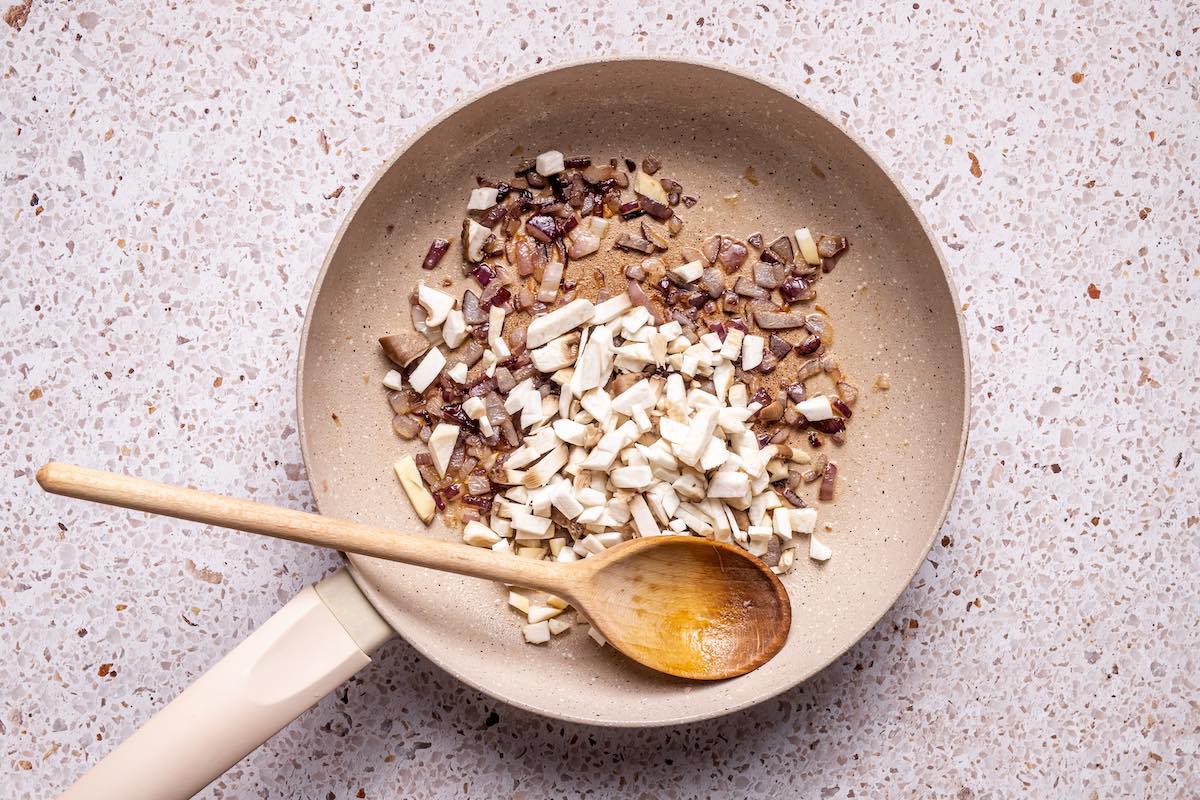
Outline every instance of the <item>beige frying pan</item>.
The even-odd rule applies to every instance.
[[[398,153],[366,189],[338,234],[317,283],[301,344],[298,405],[304,456],[317,505],[326,514],[433,536],[456,536],[436,523],[428,530],[415,518],[390,469],[409,446],[394,435],[379,380],[388,367],[377,345],[378,336],[410,330],[407,297],[418,280],[446,277],[459,282],[456,248],[435,277],[418,266],[433,237],[455,238],[475,175],[510,176],[518,146],[526,156],[550,149],[602,158],[656,156],[700,203],[686,213],[684,235],[701,238],[715,232],[774,236],[800,226],[849,236],[852,247],[820,285],[820,301],[837,328],[834,350],[850,380],[862,389],[847,443],[837,451],[839,495],[821,510],[835,556],[823,565],[803,559],[785,579],[795,620],[785,649],[764,667],[734,680],[699,685],[651,672],[574,631],[542,647],[525,646],[498,585],[351,555],[352,582],[342,572],[295,600],[80,782],[72,796],[185,797],[198,789],[368,661],[366,654],[395,631],[451,674],[498,699],[557,719],[613,726],[653,726],[714,717],[777,695],[816,673],[864,635],[886,612],[919,568],[947,511],[965,448],[969,367],[958,301],[937,247],[912,203],[871,155],[825,117],[776,89],[722,69],[678,61],[625,60],[573,65],[514,81],[448,112]],[[174,744],[186,742],[188,757],[173,756]],[[872,388],[882,372],[891,388]]]

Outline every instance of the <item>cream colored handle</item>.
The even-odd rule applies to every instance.
[[[258,629],[69,788],[60,800],[172,800],[190,798],[370,661],[361,644],[371,649],[393,634],[363,596],[344,569],[317,585],[303,590]]]
[[[422,536],[406,535],[392,530],[214,494],[192,489],[52,461],[38,470],[37,479],[42,488],[53,493],[255,533],[431,568],[554,592],[571,601],[580,576],[591,568],[585,560],[571,564],[502,557],[486,549]]]

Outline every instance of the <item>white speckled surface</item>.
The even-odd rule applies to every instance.
[[[819,797],[1192,797],[1200,793],[1200,489],[1200,311],[1189,303],[1200,285],[1200,62],[1195,3],[975,4],[906,3],[797,8],[777,1],[699,5],[684,15],[668,2],[609,3],[584,12],[523,2],[492,11],[447,1],[441,23],[427,10],[358,3],[267,10],[212,0],[187,5],[35,2],[22,30],[0,25],[0,169],[6,210],[0,255],[3,552],[0,565],[1,781],[6,796],[46,797],[61,789],[302,587],[338,564],[331,554],[46,498],[33,489],[34,468],[53,456],[302,507],[309,501],[294,425],[294,350],[312,280],[338,223],[359,188],[394,147],[441,109],[499,77],[605,50],[624,53],[686,52],[767,76],[843,120],[897,173],[943,240],[965,304],[975,375],[973,428],[963,478],[940,544],[897,605],[863,641],[811,683],[750,711],[678,729],[626,732],[553,724],[492,702],[441,674],[402,643],[210,787],[205,797],[802,796]]]

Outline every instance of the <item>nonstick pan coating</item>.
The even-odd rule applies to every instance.
[[[411,446],[394,436],[380,378],[389,367],[376,342],[384,334],[411,331],[407,298],[417,282],[450,278],[461,293],[458,235],[475,175],[511,176],[517,146],[526,157],[551,148],[600,158],[654,155],[699,203],[685,212],[685,235],[699,239],[716,232],[773,236],[802,227],[849,236],[851,248],[819,285],[819,303],[831,313],[836,333],[833,351],[861,394],[844,448],[829,450],[839,466],[838,498],[820,509],[834,557],[822,566],[801,555],[785,582],[793,604],[793,625],[786,648],[763,668],[734,680],[701,685],[650,672],[574,630],[544,646],[527,646],[499,585],[350,555],[354,575],[385,618],[416,648],[456,677],[503,701],[552,717],[615,726],[650,726],[712,717],[770,698],[813,675],[857,641],[886,613],[923,561],[949,505],[965,446],[969,369],[959,305],[939,252],[911,202],[866,150],[821,115],[782,92],[722,69],[686,62],[619,60],[569,66],[511,82],[444,115],[397,154],[361,196],[332,246],[308,312],[300,354],[299,403],[303,453],[316,500],[323,513],[395,528],[406,535],[455,536],[437,522],[427,530],[414,516],[390,468]],[[455,241],[438,274],[420,270],[421,259],[435,236]],[[871,388],[878,373],[891,377],[887,392]]]

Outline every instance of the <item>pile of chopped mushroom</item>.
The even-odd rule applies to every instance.
[[[757,232],[743,242],[726,235],[711,236],[699,247],[676,244],[684,222],[673,209],[696,203],[671,179],[656,177],[658,161],[594,163],[552,151],[520,165],[509,182],[480,181],[469,198],[462,236],[464,271],[479,285],[458,297],[423,282],[413,294],[412,324],[421,335],[395,334],[379,339],[395,368],[384,379],[398,437],[426,441],[428,451],[397,461],[394,472],[420,518],[428,524],[440,509],[448,524],[461,526],[466,543],[519,557],[569,562],[595,555],[631,537],[687,533],[734,543],[765,559],[779,575],[792,570],[803,537],[810,559],[826,561],[833,550],[816,536],[817,513],[798,492],[819,479],[818,499],[833,500],[838,467],[819,451],[826,438],[841,445],[857,394],[827,351],[833,336],[829,318],[815,305],[815,282],[847,245],[844,237],[814,237],[805,227],[766,244]],[[509,604],[526,616],[525,639],[538,644],[570,628],[559,616],[568,606],[558,598],[515,589],[509,593]],[[451,246],[441,238],[432,244],[422,266],[434,270]],[[597,256],[616,270],[588,269],[586,258]],[[830,387],[811,395],[808,383],[822,375]],[[759,258],[746,275],[742,268],[755,250]]]

